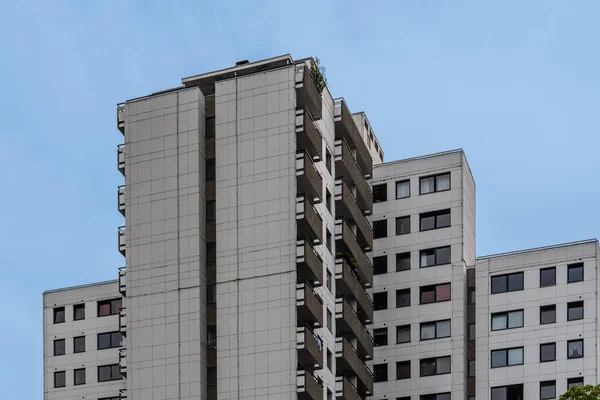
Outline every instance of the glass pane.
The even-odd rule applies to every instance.
[[[512,349],[508,350],[508,365],[519,365],[523,364],[523,348],[519,348],[517,349]]]
[[[506,276],[495,276],[491,277],[491,290],[492,294],[506,292],[507,290],[507,281]]]
[[[79,352],[85,352],[85,337],[77,337],[75,338],[74,339],[74,352],[78,353]]]
[[[507,351],[505,350],[497,350],[491,352],[491,367],[494,368],[499,367],[503,367],[507,365]]]
[[[109,347],[121,347],[122,345],[122,341],[123,337],[121,333],[119,332],[115,332],[111,333],[111,346]]]
[[[111,378],[111,367],[109,366],[101,366],[99,367],[98,368],[98,381],[102,382],[103,381],[109,381]]]
[[[449,357],[440,357],[442,358],[438,358],[436,362],[436,366],[437,374],[441,374],[450,373],[451,371],[451,358]]]
[[[387,256],[379,256],[377,257],[373,257],[373,273],[374,275],[383,274],[387,273]]]
[[[449,393],[445,393],[441,394],[438,394],[435,400],[451,400],[451,394]]]
[[[410,306],[410,291],[408,290],[400,290],[396,292],[397,299],[396,297],[396,307],[403,307]]]
[[[435,251],[433,250],[429,250],[425,251],[421,251],[421,267],[426,267],[435,265]]]
[[[111,301],[111,314],[117,314],[119,313],[122,306],[122,299],[116,299]]]
[[[435,181],[434,177],[430,177],[426,178],[421,178],[420,181],[420,193],[423,194],[430,193],[434,191],[434,187]]]
[[[435,324],[429,324],[425,325],[421,325],[421,340],[435,339],[435,333],[436,331]]]
[[[541,307],[540,312],[540,324],[546,324],[555,323],[556,321],[556,313],[555,306],[550,306],[552,307]]]
[[[62,308],[60,308],[54,309],[54,323],[60,323],[65,322],[65,311],[63,306]]]
[[[85,384],[86,382],[86,380],[85,369],[78,369],[74,370],[74,384],[76,385]]]
[[[420,366],[420,375],[423,376],[430,376],[435,374],[435,360],[422,360]]]
[[[579,341],[568,342],[568,358],[578,358],[583,357],[583,341],[577,340]]]
[[[98,334],[98,349],[103,349],[110,348],[111,346],[111,334],[109,333]]]
[[[214,304],[216,301],[216,285],[212,284],[214,285],[207,285],[207,303],[210,304]]]
[[[450,226],[450,214],[449,212],[447,213],[441,214],[437,216],[436,222],[436,226],[437,228],[441,228]]]
[[[507,387],[507,400],[523,400],[523,387],[522,383],[517,385],[512,385]]]
[[[410,362],[411,361],[406,361],[408,362],[398,362],[396,366],[397,368],[397,372],[396,370],[397,375],[396,378],[399,379],[407,379],[411,377]]]
[[[554,361],[555,359],[555,344],[544,344],[540,346],[540,362],[550,361]]]
[[[436,286],[436,301],[443,301],[450,300],[451,298],[450,288],[450,284],[442,284],[444,285],[440,285]]]
[[[54,377],[54,381],[55,387],[64,387],[65,385],[65,381],[66,373],[63,371],[59,372],[55,372]]]
[[[402,217],[396,219],[396,233],[397,235],[401,235],[410,233],[410,217]]]
[[[475,376],[476,368],[476,364],[474,360],[469,360],[468,363],[468,375],[469,377],[473,377]]]
[[[570,321],[574,320],[583,319],[584,315],[583,310],[583,304],[579,302],[575,303],[572,303],[568,305],[568,320]]]
[[[421,231],[433,229],[435,228],[435,216],[431,215],[433,216],[429,216],[421,217],[420,222],[420,229]]]
[[[555,275],[556,269],[554,268],[548,268],[544,269],[540,269],[540,286],[551,286],[555,285],[556,281],[555,279],[556,273]]]
[[[435,289],[433,288],[426,288],[428,289],[421,290],[421,298],[420,303],[425,304],[435,302]]]
[[[523,311],[515,311],[508,313],[508,328],[514,328],[523,327]]]
[[[437,265],[446,264],[450,263],[451,254],[450,247],[444,247],[436,249],[436,263]]]
[[[567,388],[569,389],[574,386],[582,386],[584,381],[583,382],[583,378],[571,378],[567,380]]]
[[[509,291],[513,291],[522,290],[523,288],[523,276],[522,272],[517,274],[512,274],[508,276],[508,289]]]
[[[583,265],[578,265],[574,266],[569,266],[568,269],[568,283],[583,281]]]
[[[499,387],[495,388],[491,388],[491,400],[508,400],[507,397],[507,391],[506,387]]]
[[[502,330],[507,328],[507,314],[498,314],[492,316],[492,330]]]
[[[206,204],[206,218],[208,221],[213,220],[215,220],[216,216],[216,202],[214,201],[207,201]]]
[[[403,253],[401,254],[397,254],[396,257],[396,271],[410,270],[410,253]]]
[[[397,330],[397,343],[405,343],[410,342],[411,338],[410,337],[410,326],[406,326],[408,327],[398,327]]]
[[[436,332],[437,338],[451,337],[451,323],[448,319],[448,321],[443,321],[437,322],[436,327]]]
[[[56,356],[65,354],[65,340],[63,339],[61,340],[55,340],[54,343],[54,355]]]
[[[556,389],[555,382],[542,382],[540,386],[540,395],[541,399],[555,399],[556,397]]]
[[[436,178],[436,191],[441,191],[450,189],[450,174],[445,174],[443,175],[438,175]]]
[[[373,201],[374,203],[383,202],[387,200],[387,187],[386,183],[381,185],[374,185],[373,188]]]
[[[468,340],[475,340],[476,336],[476,325],[474,324],[469,324],[468,327]]]
[[[397,199],[409,197],[410,195],[410,183],[409,181],[405,181],[403,182],[397,182],[396,185],[396,197]]]
[[[74,319],[76,320],[80,320],[85,319],[85,306],[83,305],[76,305],[78,306],[74,306]]]

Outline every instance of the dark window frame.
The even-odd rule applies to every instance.
[[[518,346],[516,347],[496,349],[490,351],[490,369],[504,368],[514,366],[524,365],[524,346]],[[510,364],[509,359],[509,350],[521,350],[522,357],[521,358],[521,362],[517,364]],[[505,356],[506,364],[502,365],[494,366],[493,363],[493,353],[505,352]]]
[[[86,369],[84,368],[78,368],[73,370],[73,381],[75,386],[82,385],[86,384]],[[82,372],[83,370],[83,382],[81,382],[77,383],[77,376],[78,372]]]
[[[429,285],[420,287],[419,296],[419,304],[421,305],[438,303],[442,302],[451,301],[452,299],[451,292],[452,288],[451,283],[447,282],[448,283],[442,283],[433,285]],[[447,286],[445,285],[449,286],[450,290],[450,296],[448,299],[442,300],[438,300],[437,297],[437,288],[441,286]],[[428,302],[423,302],[422,296],[424,291],[431,291],[429,290],[433,289],[434,295],[434,301]]]
[[[216,135],[216,118],[214,117],[209,117],[205,118],[205,137],[208,138],[215,137]]]
[[[385,219],[381,220],[373,221],[373,239],[385,238],[388,237],[388,228],[387,230],[388,220]]]
[[[442,320],[439,320],[420,323],[420,341],[427,341],[452,337],[452,328],[451,319],[446,319]],[[450,334],[447,336],[438,336],[438,324],[445,322],[451,323],[450,324]],[[433,325],[435,333],[434,332],[434,337],[430,338],[423,338],[422,332],[424,326],[430,326]]]
[[[373,185],[372,190],[373,200],[373,204],[379,203],[388,201],[387,200],[387,183],[383,183],[385,184],[381,184]]]
[[[373,382],[385,382],[389,380],[388,371],[388,364],[386,363],[381,363],[379,364],[374,364],[373,367]]]
[[[572,283],[583,282],[585,279],[584,263],[580,261],[580,263],[569,264],[567,267],[567,283]],[[581,268],[581,279],[577,280],[573,279],[572,281],[571,277],[571,271],[576,270]]]
[[[451,356],[437,356],[439,357],[435,357],[420,359],[419,361],[420,377],[424,377],[442,375],[451,374],[452,372],[451,364],[452,360],[451,361]],[[438,372],[438,368],[439,362],[442,359],[450,359],[450,370],[447,372]],[[425,375],[423,373],[423,363],[429,363],[431,362],[435,363],[434,364],[434,373]]]
[[[548,342],[546,343],[541,343],[539,346],[539,362],[542,363],[548,362],[552,362],[556,361],[556,342]],[[550,347],[548,346],[552,346],[553,350],[553,355],[551,359],[542,359],[542,348],[545,347]]]
[[[73,337],[73,352],[76,353],[82,353],[86,351],[86,337],[82,335],[83,336],[79,336]],[[78,339],[83,339],[83,350],[78,350],[78,346],[77,343]]]
[[[396,199],[400,199],[409,198],[411,195],[410,184],[410,180],[408,179],[408,180],[395,181],[395,197]],[[401,184],[405,184],[403,183],[408,183],[408,196],[398,197],[398,185]]]
[[[409,288],[403,288],[405,289],[400,289],[396,290],[396,308],[402,308],[411,306],[411,289]],[[408,303],[400,306],[398,304],[399,294],[400,296],[408,294]]]
[[[66,319],[66,315],[65,308],[64,306],[62,307],[57,307],[53,308],[53,324],[65,323]],[[62,321],[60,317],[58,316],[62,315]]]
[[[430,394],[420,395],[419,399],[422,400],[439,400],[439,396],[444,396],[448,399],[452,398],[451,397],[451,392],[442,392],[440,393],[436,393]],[[408,400],[410,400],[410,397],[408,397]]]
[[[451,209],[445,209],[439,210],[419,214],[419,227],[421,232],[422,232],[451,227]],[[423,220],[428,218],[433,218],[433,227],[429,228],[423,228]],[[439,218],[444,216],[448,216],[448,221],[447,225],[442,225]]]
[[[54,374],[54,388],[61,388],[66,387],[66,371],[55,371]],[[60,376],[62,376],[62,384],[57,384],[57,378]]]
[[[382,255],[384,256],[379,256],[373,257],[373,275],[379,275],[388,273],[388,256],[386,255]]]
[[[124,379],[120,372],[120,365],[118,364],[109,364],[107,365],[101,365],[97,367],[97,381],[100,382],[106,382],[120,380]],[[101,369],[107,369],[105,368],[110,368],[110,375],[109,379],[101,379]]]
[[[123,336],[121,332],[119,331],[113,331],[109,332],[105,332],[99,333],[97,335],[97,350],[102,350],[114,348],[118,348],[123,346]],[[108,347],[100,347],[100,336],[104,336],[105,335],[109,335],[108,338],[109,338],[110,346]],[[113,340],[117,334],[120,334],[120,340],[117,342],[118,344],[113,343]]]
[[[411,325],[409,324],[405,324],[407,325],[402,325],[396,326],[396,344],[400,344],[411,343],[411,334],[412,336]],[[407,331],[408,333],[408,341],[399,342],[398,339],[398,335],[399,331]]]
[[[216,284],[209,284],[207,285],[206,286],[206,299],[207,305],[211,305],[216,304]]]
[[[373,310],[375,311],[384,310],[388,309],[388,292],[386,291],[381,291],[383,292],[379,292],[373,293]],[[377,302],[376,300],[377,297]]]
[[[411,378],[411,360],[407,360],[403,361],[397,361],[396,364],[396,380],[400,380],[409,379]],[[408,375],[402,375],[402,377],[399,373],[403,370],[406,370],[406,366],[408,366]]]
[[[539,319],[540,317],[539,323],[540,325],[544,325],[556,323],[556,305],[555,304],[551,305],[540,306],[540,314]],[[542,317],[543,313],[545,312],[549,312],[551,311],[555,312],[554,313],[554,320],[551,322],[543,322]]]
[[[498,294],[524,290],[524,272],[517,272],[513,273],[495,275],[490,277],[491,281],[490,280],[491,286],[491,294]],[[509,287],[510,283],[510,276],[516,276],[521,275],[521,287],[517,289],[512,289]],[[505,279],[506,283],[505,284],[506,290],[502,291],[495,291],[493,283],[494,279]]]
[[[568,302],[567,305],[567,321],[574,321],[581,320],[585,318],[584,303],[585,302],[581,300],[581,301]],[[570,310],[581,307],[581,318],[571,318],[570,314]]]
[[[540,287],[548,287],[555,286],[556,284],[556,267],[550,267],[546,268],[541,268],[539,272],[540,272],[539,279],[540,279],[539,284]],[[543,276],[545,272],[549,272],[551,271],[553,272],[552,281],[551,283],[543,283]]]
[[[406,252],[402,253],[396,253],[396,272],[411,270],[411,257],[410,252]],[[399,268],[399,262],[406,261],[404,260],[408,260],[408,268]]]
[[[375,328],[373,331],[373,344],[375,347],[384,346],[388,345],[388,330],[387,326],[382,328]]]
[[[540,400],[556,399],[556,380],[552,380],[548,381],[541,381],[540,384]],[[546,386],[550,387],[553,386],[554,388],[554,393],[552,396],[548,397],[542,397],[542,391]]]
[[[122,302],[122,298],[115,298],[111,299],[103,300],[97,302],[97,317],[106,317],[112,315],[118,315],[123,306]],[[101,307],[108,305],[109,307],[109,313],[107,314],[101,314]],[[116,303],[120,303],[120,307],[115,307]]]
[[[451,246],[442,246],[434,248],[420,250],[419,255],[419,262],[420,268],[426,268],[438,266],[451,264]],[[434,264],[423,265],[423,253],[432,253],[435,259]],[[438,262],[438,252],[443,250],[448,250],[449,258],[448,262],[442,261],[444,262]]]
[[[506,389],[506,398],[503,400],[513,400],[513,399],[508,397],[509,395],[509,390],[514,389],[516,389],[520,391],[520,396],[514,399],[522,400],[524,399],[524,384],[513,384],[511,385],[507,385],[491,387],[490,390],[490,399],[494,399],[493,394],[494,389]]]
[[[395,224],[396,236],[411,234],[411,226],[410,215],[408,216],[396,217],[395,220]],[[403,227],[402,221],[408,221],[408,231],[404,231],[404,232],[400,229],[399,228],[399,222],[401,227]]]
[[[66,354],[66,341],[63,337],[63,339],[55,339],[53,342],[53,356],[62,356]],[[57,344],[61,344],[62,342],[62,354],[59,350],[57,353]]]
[[[584,340],[582,339],[573,339],[575,340],[571,340],[567,341],[567,359],[574,359],[583,358],[585,355],[584,344]],[[569,352],[569,347],[572,343],[576,343],[577,342],[581,342],[581,350],[582,352],[580,356],[576,356],[576,357],[570,355]]]
[[[206,221],[215,221],[216,219],[216,200],[207,200],[206,203]]]
[[[574,377],[572,378],[568,378],[567,381],[567,390],[571,388],[573,386],[583,386],[584,384],[584,377]]]
[[[216,179],[216,160],[213,158],[209,159],[206,159],[206,169],[205,176],[207,181],[212,181]]]
[[[73,305],[73,317],[74,321],[85,320],[85,303],[81,303],[83,304],[77,304]],[[78,318],[78,311],[80,311],[83,310],[83,316],[79,316]]]
[[[446,173],[441,173],[432,175],[424,176],[419,178],[419,195],[424,195],[434,193],[442,192],[451,190],[452,185],[451,174],[450,172],[444,172]],[[422,187],[422,180],[426,179],[430,179],[433,178],[434,182],[434,187],[433,191],[429,192],[423,192]],[[448,174],[448,189],[438,189],[438,178],[444,176]]]
[[[524,326],[524,309],[518,309],[514,310],[510,310],[501,312],[493,313],[491,315],[490,331],[498,331],[523,328]],[[509,327],[509,314],[514,313],[519,313],[517,312],[521,312],[523,316],[522,321],[522,325],[521,326]],[[503,315],[505,314],[506,316],[506,328],[498,329],[493,329],[493,321],[495,316],[498,317]]]

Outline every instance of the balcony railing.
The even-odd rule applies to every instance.
[[[297,314],[297,320],[299,325],[306,325],[318,328],[323,326],[323,303],[321,298],[315,293],[310,285],[306,283],[296,284]]]
[[[373,339],[359,318],[355,311],[345,298],[337,298],[335,311],[337,334],[340,335],[349,335],[354,336],[357,340],[357,349],[361,359],[366,360],[371,359],[373,354]]]
[[[360,283],[356,274],[345,259],[336,259],[336,295],[355,299],[357,304],[357,313],[362,323],[366,325],[372,323],[373,317],[373,306],[372,301],[363,287]]]
[[[308,281],[314,286],[321,286],[323,277],[323,261],[314,248],[308,240],[300,240],[297,244],[297,281],[300,283]]]
[[[356,197],[358,205],[363,212],[368,215],[372,213],[372,193],[368,183],[362,174],[358,165],[346,141],[342,139],[335,142],[335,169],[337,178],[343,178],[349,186],[356,188]]]
[[[347,377],[343,376],[336,376],[336,399],[339,400],[364,400],[358,393],[356,388],[350,381]]]
[[[123,174],[121,175],[125,176],[125,144],[121,144],[117,146],[117,156],[118,170]]]
[[[336,180],[335,186],[336,216],[341,216],[349,221],[353,221],[356,225],[358,234],[357,237],[359,244],[362,248],[370,250],[372,247],[373,240],[372,229],[367,219],[359,207],[355,196],[346,181],[343,178]]]
[[[323,345],[321,341],[309,327],[297,327],[297,344],[298,362],[303,368],[312,372],[313,370],[322,368],[323,360]]]
[[[373,392],[373,377],[371,372],[364,362],[360,358],[352,345],[346,338],[338,337],[336,340],[336,368],[346,376],[357,376],[357,388],[360,395],[371,395]]]
[[[357,239],[349,224],[344,218],[336,220],[335,225],[336,253],[336,259],[342,258],[346,260],[356,273],[362,286],[367,288],[372,286],[373,278],[373,271],[371,263],[368,257],[358,243]]]
[[[122,296],[126,297],[126,267],[122,267],[120,268],[119,269],[118,277],[119,283],[119,291],[122,295]]]
[[[125,216],[125,185],[120,185],[122,186],[119,186],[117,191],[118,203],[118,209],[120,213],[124,216]]]
[[[127,318],[126,309],[127,308],[123,307],[119,310],[119,331],[121,332],[123,336],[127,336]]]
[[[307,239],[313,242],[323,243],[323,222],[321,217],[312,203],[307,196],[302,196],[297,198],[296,203],[297,236],[298,239]]]
[[[118,228],[118,245],[119,251],[124,257],[126,254],[126,231],[125,226],[122,226]]]
[[[312,77],[309,66],[304,63],[296,64],[295,75],[296,101],[296,108],[307,108],[315,119],[320,119],[322,115],[322,100],[321,95]]]
[[[297,188],[297,194],[300,195],[304,194],[310,198],[314,202],[319,202],[322,200],[323,184],[323,178],[317,170],[311,158],[307,152],[300,152],[296,154],[296,166]]]
[[[361,135],[357,127],[353,117],[343,99],[336,99],[334,103],[335,137],[337,139],[345,139],[349,145],[356,153],[356,159],[364,176],[372,176],[372,158],[366,144]]]
[[[127,349],[125,348],[120,348],[119,351],[119,362],[120,374],[125,377],[127,376],[127,352],[126,354]]]
[[[297,396],[298,400],[323,400],[323,387],[321,383],[309,371],[305,370],[299,370],[297,373]]]
[[[322,159],[322,154],[323,148],[322,141],[322,137],[314,122],[314,121],[307,108],[304,108],[296,110],[296,135],[297,151],[305,151],[314,159]]]
[[[122,134],[124,134],[125,128],[125,110],[124,105],[118,105],[117,108],[117,127]]]

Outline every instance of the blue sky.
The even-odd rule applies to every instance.
[[[478,255],[597,237],[600,218],[597,211],[599,159],[600,54],[598,50],[600,2],[593,1],[424,1],[308,1],[224,2],[104,1],[41,2],[0,0],[0,116],[0,168],[4,190],[0,200],[0,295],[5,323],[0,332],[0,398],[42,399],[42,290],[116,278],[117,269],[125,261],[117,251],[116,228],[124,222],[116,207],[116,187],[124,182],[116,167],[115,146],[123,139],[115,125],[115,105],[123,100],[179,85],[182,77],[229,66],[242,59],[255,60],[289,52],[293,57],[318,56],[326,67],[329,86],[334,96],[344,96],[353,111],[366,111],[389,161],[461,147],[465,150],[477,184],[477,243]]]

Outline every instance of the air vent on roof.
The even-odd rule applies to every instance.
[[[236,61],[236,66],[247,64],[250,62],[247,60],[242,60],[237,62]]]

